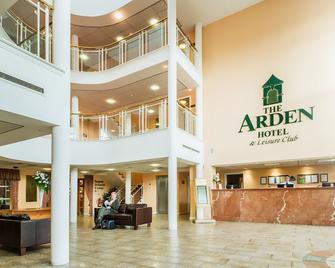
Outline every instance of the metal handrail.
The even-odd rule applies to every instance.
[[[137,31],[134,33],[132,33],[125,37],[121,40],[117,41],[115,41],[106,45],[100,46],[83,46],[79,45],[77,46],[75,45],[71,45],[71,48],[88,49],[94,49],[91,51],[87,51],[90,52],[94,52],[100,49],[107,49],[113,47],[117,45],[121,42],[132,38],[136,36],[140,33],[149,29],[152,28],[156,27],[157,25],[164,21],[167,21],[167,17],[162,19],[155,24],[154,25],[150,25]],[[191,47],[196,51],[198,51],[197,50],[193,43],[189,40],[188,36],[187,36],[179,25],[175,25],[177,26],[177,29],[179,29],[185,39],[187,39],[188,42]]]

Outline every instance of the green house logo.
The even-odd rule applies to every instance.
[[[266,106],[281,103],[282,101],[282,87],[283,81],[279,79],[274,75],[271,75],[271,76],[266,83],[262,86],[263,88],[263,105]]]

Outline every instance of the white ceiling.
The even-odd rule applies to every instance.
[[[264,0],[177,0],[177,16],[185,32],[191,32],[194,26],[198,22],[202,22],[204,26],[216,21],[223,18],[238,12],[251,6],[263,1]]]
[[[123,109],[128,107],[148,102],[152,100],[156,100],[167,96],[167,72],[161,73],[121,87],[112,87],[109,89],[102,90],[98,88],[88,90],[72,89],[72,96],[78,96],[79,100],[79,111],[84,114],[98,113],[115,111],[122,107]],[[178,96],[182,97],[190,93],[186,87],[178,80]],[[150,89],[151,85],[157,85],[161,88],[155,92]],[[114,104],[110,104],[105,101],[109,98],[115,99],[116,103]]]
[[[9,144],[37,137],[46,135],[51,133],[52,127],[50,124],[37,120],[27,117],[15,114],[0,110],[0,146]]]

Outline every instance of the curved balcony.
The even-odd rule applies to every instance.
[[[71,48],[71,67],[72,71],[87,72],[101,72],[115,67],[147,54],[167,45],[168,44],[167,35],[167,18],[153,24],[148,27],[126,37],[119,40],[118,41],[103,47],[82,47],[80,46]],[[196,51],[195,48],[179,26],[177,26],[177,34],[178,32],[177,45],[190,60],[193,64]]]
[[[167,116],[168,112],[168,104],[167,99],[161,99],[156,101],[121,110],[106,114],[92,115],[72,114],[71,120],[72,124],[72,138],[75,140],[85,141],[108,140],[151,132],[157,130],[168,128],[168,120]],[[178,127],[190,134],[195,135],[196,115],[189,109],[178,104]]]
[[[17,2],[2,14],[0,16],[0,38],[5,41],[14,44],[47,61],[51,62],[51,44],[52,40],[51,35],[51,20],[50,9],[48,5],[41,1],[19,0]]]

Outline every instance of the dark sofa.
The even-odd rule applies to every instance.
[[[12,215],[8,216],[2,215],[0,217],[0,245],[18,250],[18,255],[25,255],[27,247],[32,247],[44,244],[50,243],[50,239],[51,225],[50,219],[30,220],[28,216],[28,218],[22,217],[22,215]]]
[[[146,204],[121,204],[118,213],[113,214],[104,216],[104,219],[109,219],[114,220],[116,225],[125,226],[133,226],[135,230],[137,230],[139,225],[145,224],[149,227],[150,227],[152,220],[152,208],[147,206]],[[96,221],[98,214],[99,208],[95,208],[94,216],[95,220]]]

